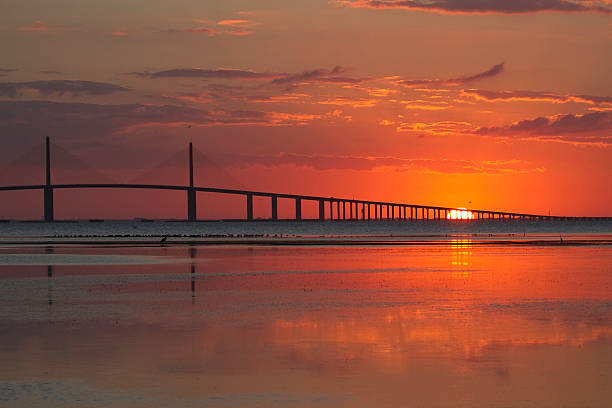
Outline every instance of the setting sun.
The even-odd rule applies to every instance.
[[[447,213],[447,219],[454,220],[469,220],[474,219],[474,215],[473,215],[472,211],[468,210],[464,208],[460,208],[451,210]]]

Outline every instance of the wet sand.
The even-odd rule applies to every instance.
[[[368,238],[368,242],[273,246],[262,243],[189,245],[177,241],[163,247],[150,243],[71,243],[0,245],[0,403],[8,406],[149,407],[413,407],[548,407],[571,406],[608,407],[612,399],[612,247],[605,243],[549,245],[534,243],[519,245],[462,237],[434,245],[411,241],[410,245],[387,245]]]

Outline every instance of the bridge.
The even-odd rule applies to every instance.
[[[127,184],[98,183],[92,184],[51,184],[51,158],[49,137],[46,137],[45,150],[45,184],[31,185],[0,186],[0,191],[43,190],[43,196],[44,220],[48,222],[54,221],[54,203],[53,196],[54,190],[77,189],[137,189],[186,191],[187,221],[197,221],[196,206],[197,192],[205,192],[245,196],[245,220],[250,221],[254,220],[253,197],[266,197],[270,199],[271,211],[271,220],[278,220],[278,199],[285,199],[295,200],[295,221],[302,221],[302,201],[313,201],[318,203],[318,220],[326,221],[326,205],[329,209],[329,220],[404,220],[408,221],[421,220],[434,220],[447,219],[448,214],[456,208],[400,203],[292,194],[208,187],[198,187],[194,185],[193,158],[193,145],[189,142],[189,185]],[[475,219],[521,219],[544,220],[578,219],[587,217],[567,217],[507,212],[473,209],[469,209]]]

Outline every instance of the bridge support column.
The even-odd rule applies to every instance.
[[[54,221],[54,214],[53,193],[53,189],[49,186],[44,186],[44,219],[46,222],[50,222]]]
[[[197,205],[196,204],[196,191],[193,187],[189,187],[191,188],[187,191],[188,211],[188,221],[196,221],[197,217],[196,212]]]
[[[352,201],[349,202],[350,208],[350,220],[354,220],[354,202]]]
[[[190,141],[189,146],[189,189],[187,192],[187,209],[188,221],[196,221],[197,216],[196,213],[197,209],[196,200],[196,191],[194,188],[194,183],[193,160],[193,151],[192,144]]]
[[[390,207],[388,203],[386,206],[386,218],[389,219],[390,217],[390,210],[389,206]]]
[[[271,217],[274,221],[278,220],[278,196],[274,195],[271,198]]]
[[[341,219],[340,212],[341,211],[340,208],[340,201],[336,201],[336,208],[337,216],[337,220],[340,220]]]
[[[51,184],[51,175],[50,152],[50,141],[48,135],[45,140],[46,162],[46,171],[45,175],[46,179],[46,183],[44,189],[44,220],[47,222],[55,221],[54,220],[53,190]]]
[[[253,195],[249,192],[246,196],[246,206],[247,220],[252,222],[253,218]]]
[[[319,205],[319,219],[320,221],[324,221],[325,219],[325,208],[324,201],[323,199],[319,199],[318,203]]]
[[[299,221],[302,219],[301,210],[301,200],[300,198],[296,198],[295,201],[295,216],[297,221]]]

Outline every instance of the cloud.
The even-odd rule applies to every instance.
[[[56,70],[43,70],[38,72],[42,73],[40,74],[51,75],[61,75],[61,72]]]
[[[242,19],[228,19],[224,20],[219,20],[216,24],[225,26],[240,27],[248,26],[252,23],[248,20]]]
[[[211,69],[189,68],[178,68],[148,73],[150,72],[131,72],[127,74],[147,78],[151,78],[155,79],[162,78],[191,78],[214,79],[249,80],[267,80],[277,78],[280,74],[270,73],[263,73],[254,71],[228,68]]]
[[[417,99],[419,100],[403,100],[399,102],[404,105],[406,109],[415,110],[436,111],[449,109],[454,107],[445,101],[429,100]]]
[[[62,96],[68,93],[74,97],[82,95],[98,96],[103,95],[108,95],[116,92],[128,90],[126,88],[109,83],[75,80],[40,80],[42,81],[20,82],[0,82],[0,95],[15,98],[19,96],[26,90],[35,90],[42,96]]]
[[[404,158],[389,156],[354,156],[313,154],[281,153],[277,155],[239,155],[229,154],[216,156],[217,160],[227,166],[238,166],[257,165],[269,167],[286,166],[304,167],[322,171],[331,170],[343,170],[370,171],[383,168],[399,171],[407,171],[449,174],[489,174],[496,175],[512,173],[522,173],[542,171],[526,162],[518,160],[464,160],[417,158]]]
[[[372,107],[377,104],[378,100],[370,98],[363,98],[343,96],[336,96],[335,98],[322,100],[317,101],[316,103],[322,105],[350,106],[354,108],[359,108]]]
[[[21,31],[36,32],[49,32],[53,31],[53,29],[47,26],[44,22],[40,21],[36,21],[36,22],[32,24],[32,25],[19,27],[20,32]]]
[[[18,71],[16,70],[18,69],[10,68],[0,68],[0,76],[5,76],[10,73]]]
[[[612,14],[612,7],[609,1],[603,0],[337,0],[335,4],[355,8],[386,9],[399,9],[414,10],[444,14],[520,14],[544,12],[593,13]]]
[[[578,95],[562,95],[553,93],[518,90],[519,91],[493,91],[474,89],[461,90],[461,95],[472,97],[476,99],[490,102],[499,101],[527,101],[561,103],[573,102],[582,103],[593,105],[602,104],[612,104],[612,97],[606,96]]]
[[[338,84],[355,84],[363,81],[366,79],[349,77],[343,75],[346,71],[345,67],[335,66],[332,70],[317,69],[294,74],[286,73],[265,72],[228,68],[209,69],[191,68],[178,68],[154,72],[129,72],[127,75],[156,79],[161,78],[190,78],[213,79],[240,80],[266,80],[275,85],[303,85],[316,82]]]
[[[486,71],[471,75],[448,79],[436,79],[414,80],[402,80],[398,81],[398,84],[409,87],[433,85],[456,86],[496,76],[500,74],[504,71],[504,63],[502,63],[495,65]]]
[[[296,85],[303,85],[315,82],[320,82],[344,84],[355,84],[363,82],[366,79],[345,76],[341,75],[347,71],[346,68],[339,66],[335,66],[332,70],[317,69],[294,74],[285,74],[280,77],[273,80],[272,83],[279,85],[287,84]]]
[[[133,104],[95,104],[68,102],[64,103],[44,101],[0,101],[0,133],[17,138],[31,138],[36,139],[42,135],[56,136],[67,139],[103,139],[122,130],[134,125],[153,121],[161,123],[193,122],[204,123],[210,120],[208,112],[183,106],[164,105],[160,106]]]
[[[421,135],[453,135],[470,133],[477,129],[477,127],[469,122],[455,121],[441,121],[437,122],[429,123],[413,122],[415,123],[403,122],[399,123],[396,129],[399,132],[409,132]]]
[[[612,145],[612,111],[602,111],[583,114],[567,114],[550,117],[538,117],[534,119],[523,120],[507,126],[491,127],[482,127],[476,130],[476,134],[541,140],[546,141],[552,141],[606,145]]]
[[[222,35],[240,36],[244,36],[253,34],[253,31],[246,29],[246,26],[237,26],[225,25],[233,28],[223,30],[219,30],[201,26],[192,28],[180,29],[168,29],[167,32],[170,33],[186,33],[203,34],[212,37]]]

